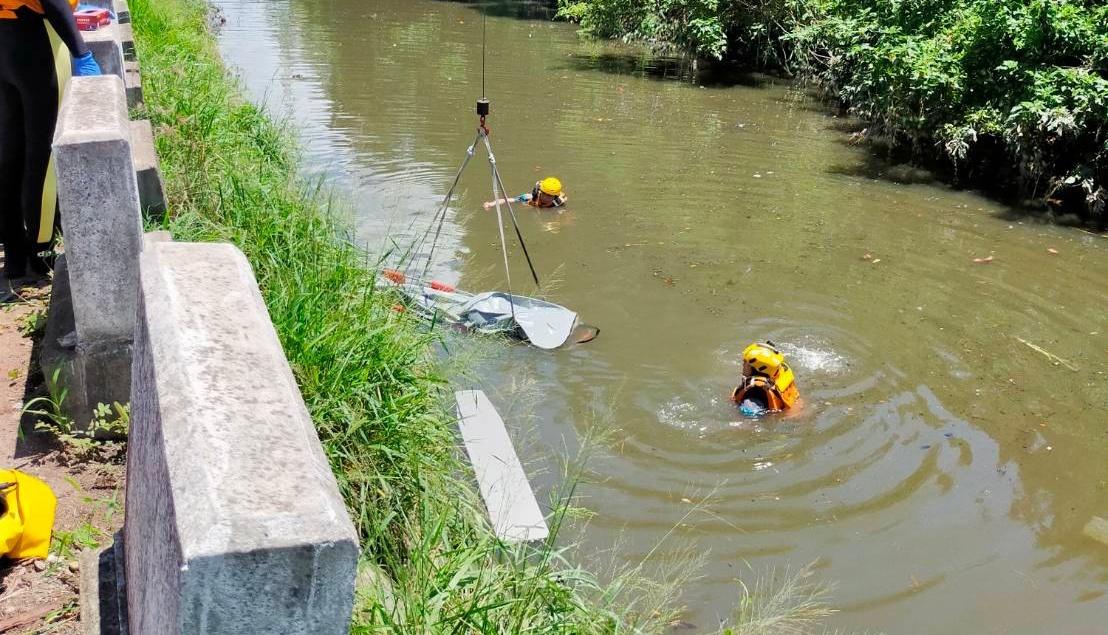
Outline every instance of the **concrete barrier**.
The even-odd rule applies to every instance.
[[[56,268],[46,334],[41,353],[42,365],[49,377],[60,367],[62,384],[66,389],[65,411],[81,426],[86,426],[97,403],[128,402],[130,394],[130,370],[138,285],[137,268],[142,239],[137,180],[131,153],[130,128],[121,79],[111,76],[74,78],[70,83],[59,114],[54,143],[61,221],[65,237],[65,255]]]
[[[117,19],[120,24],[126,24],[131,23],[131,17],[129,7],[126,0],[114,0],[111,2],[112,6],[112,10],[116,13]],[[103,0],[102,1],[107,2],[107,0]]]
[[[142,239],[138,186],[131,151],[131,133],[122,80],[114,76],[76,77],[71,81],[60,110],[54,142],[62,223],[70,278],[73,286],[73,307],[78,341],[84,343],[107,340],[131,340],[133,336],[137,293],[137,265]]]
[[[41,352],[40,363],[48,378],[53,379],[55,370],[60,370],[60,387],[65,389],[64,412],[73,419],[78,429],[88,429],[94,410],[99,403],[127,403],[129,399],[131,358],[131,341],[103,341],[79,344],[75,332],[69,271],[64,254],[58,260],[55,266],[47,324]],[[92,430],[96,438],[119,439],[124,435],[105,430]]]
[[[125,550],[129,631],[134,635],[165,634],[346,635],[350,623],[357,556],[356,536],[317,436],[245,258],[235,247],[223,244],[150,243],[142,256],[139,313],[134,357],[130,444],[128,449]]]
[[[124,63],[124,79],[128,108],[136,108],[144,102],[144,98],[138,62],[128,61]]]
[[[124,79],[124,53],[122,44],[120,39],[119,26],[115,21],[110,24],[93,31],[82,32],[83,38],[91,51],[101,70],[106,75],[114,75]]]
[[[156,151],[152,123],[148,120],[136,120],[131,122],[132,156],[136,173],[141,211],[145,217],[157,220],[164,218],[166,211],[166,204],[159,163]]]
[[[123,57],[125,62],[132,62],[136,60],[136,50],[134,40],[133,28],[131,23],[125,23],[119,22],[117,26]]]

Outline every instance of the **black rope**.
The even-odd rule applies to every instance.
[[[541,286],[540,282],[520,230],[510,197],[505,194],[506,205],[518,240],[530,270],[533,280],[537,286]],[[495,178],[502,192],[506,192],[503,182],[498,169],[494,166],[493,170]],[[487,137],[485,138],[486,146],[489,143]],[[491,154],[491,146],[489,150]]]
[[[444,198],[438,213],[432,218],[431,225],[420,240],[413,258],[418,256],[418,251],[421,250],[432,227],[434,227],[434,234],[430,250],[427,256],[422,276],[426,277],[432,265],[433,257],[443,226],[450,203],[464,171],[474,155],[474,151],[481,138],[481,131],[479,130],[472,144],[467,149],[467,154],[455,176],[453,183]]]
[[[528,265],[533,280],[537,286],[541,286],[538,276],[520,230],[514,209],[495,162],[495,157],[488,138],[488,131],[484,125],[484,115],[473,144],[467,149],[467,155],[460,168],[438,211],[432,218],[430,224],[414,247],[413,262],[431,236],[431,246],[427,256],[422,276],[426,277],[430,270],[449,206],[457,186],[478,142],[483,140],[492,171],[492,188],[498,216],[498,226],[505,263],[505,271],[509,288],[508,293],[514,319],[514,305],[510,274],[507,259],[507,247],[503,232],[503,220],[500,215],[499,201],[503,195],[515,233]],[[482,97],[478,104],[479,114],[484,114],[480,109],[483,101],[487,112],[487,102],[485,98],[487,13],[482,14],[482,67],[481,71]]]
[[[481,76],[482,86],[481,95],[483,99],[486,98],[485,83],[486,37],[487,12],[483,10],[482,15],[483,16],[482,23],[482,71]]]
[[[508,258],[508,248],[505,236],[500,204],[501,192],[500,181],[494,157],[489,143],[487,134],[482,130],[480,134],[484,141],[488,155],[492,180],[492,189],[497,219],[497,225],[502,251],[503,261],[508,289],[508,295],[511,312],[512,320],[516,320],[515,310],[510,268]],[[508,195],[504,191],[505,201]]]

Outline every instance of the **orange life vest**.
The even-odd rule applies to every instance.
[[[761,396],[759,400],[765,402],[768,410],[773,411],[785,410],[790,408],[799,400],[799,392],[794,381],[790,381],[782,387],[781,382],[775,383],[769,378],[761,375],[754,375],[746,380],[733,391],[732,400],[736,403],[741,403],[744,399],[755,396]]]
[[[0,19],[13,19],[17,18],[15,11],[24,6],[41,15],[45,12],[40,0],[0,0]],[[78,4],[78,0],[67,0],[74,11]]]

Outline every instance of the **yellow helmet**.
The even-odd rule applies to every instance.
[[[772,378],[776,377],[784,364],[784,356],[769,343],[753,343],[743,350],[743,360],[750,365],[752,369],[759,373]]]
[[[549,177],[542,180],[539,184],[539,190],[542,192],[552,196],[557,196],[562,194],[562,184],[559,179],[553,177]]]

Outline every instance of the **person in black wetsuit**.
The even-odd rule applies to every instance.
[[[59,103],[58,78],[56,74],[54,49],[48,31],[50,26],[72,55],[74,75],[99,75],[100,71],[78,29],[73,14],[73,6],[66,0],[0,0],[0,238],[5,250],[5,280],[0,283],[0,303],[13,298],[12,288],[36,275],[45,276],[49,271],[49,261],[41,254],[52,248],[54,226],[43,228],[43,207],[53,209],[54,201],[43,201],[43,195]]]

